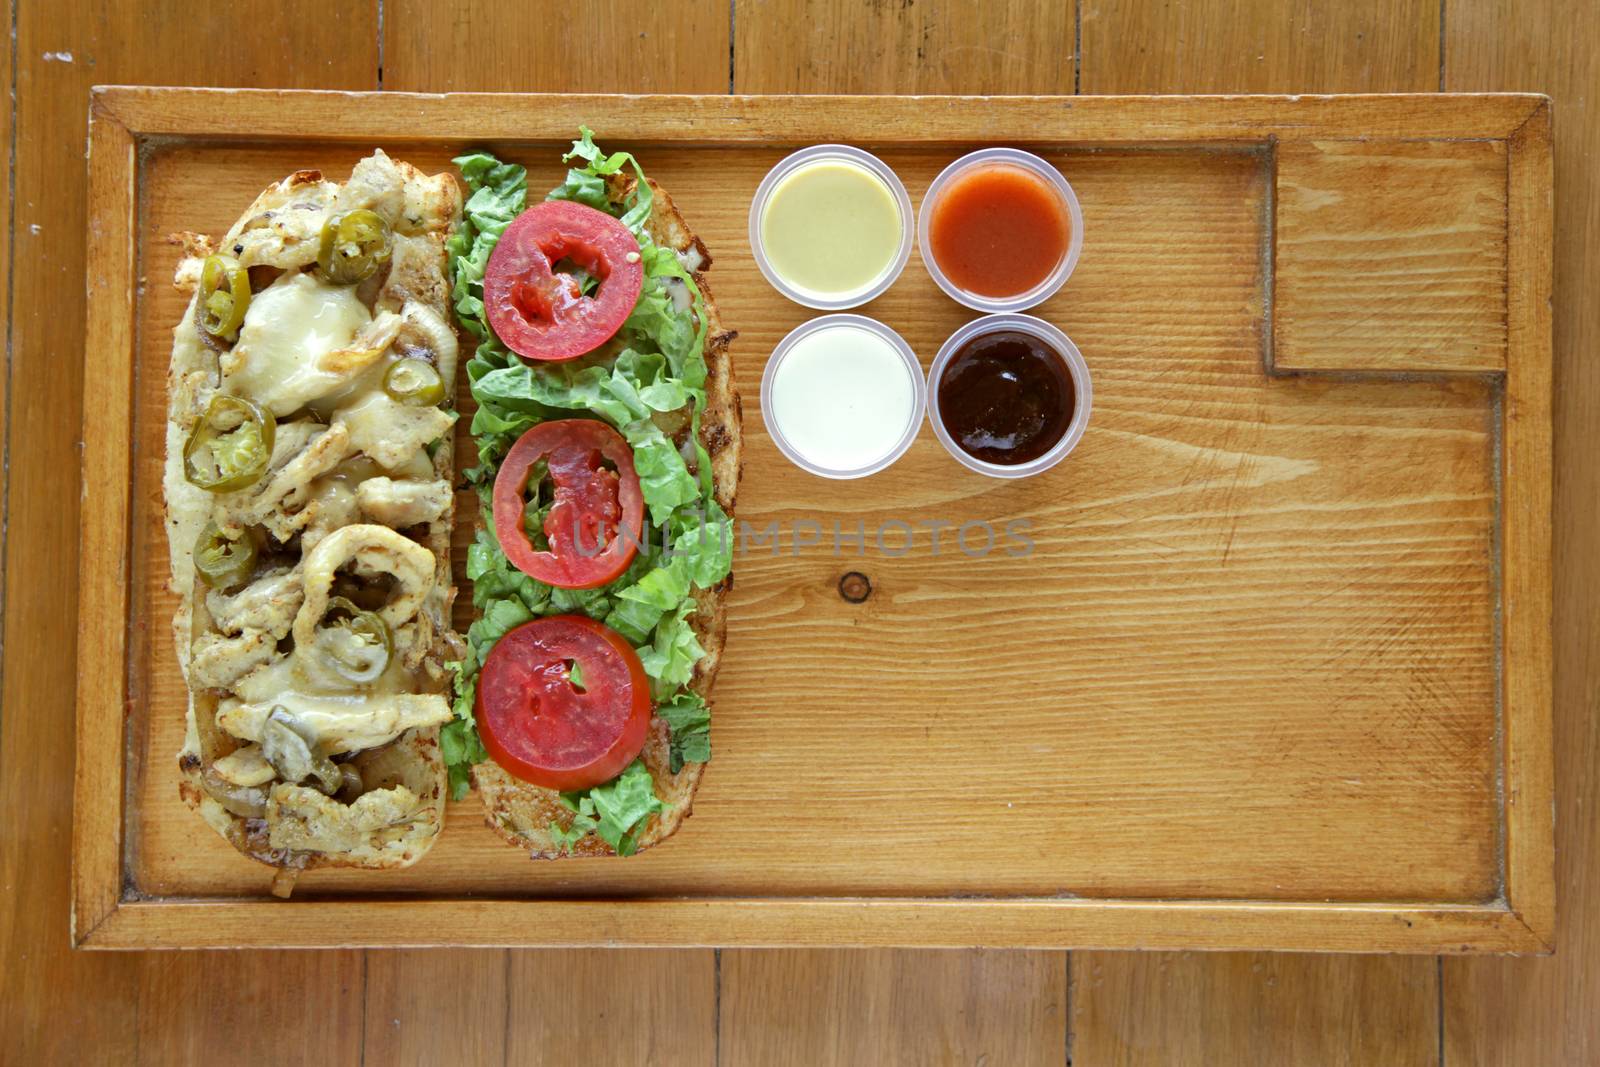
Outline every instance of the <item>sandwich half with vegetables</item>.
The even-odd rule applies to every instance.
[[[740,407],[727,351],[734,334],[723,329],[705,275],[711,259],[667,195],[627,152],[604,154],[585,128],[569,154],[567,179],[539,202],[528,203],[525,168],[479,153],[455,160],[470,191],[462,224],[450,242],[450,264],[457,321],[479,341],[468,367],[478,459],[466,476],[481,498],[481,519],[466,561],[476,612],[456,674],[454,717],[440,736],[454,796],[479,791],[490,827],[534,856],[631,854],[671,835],[687,815],[711,747],[709,694],[722,648],[731,568],[733,507],[740,466]]]

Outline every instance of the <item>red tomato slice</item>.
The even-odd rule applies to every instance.
[[[490,756],[510,774],[539,786],[564,791],[586,789],[617,777],[638,755],[646,742],[652,710],[648,678],[634,649],[618,633],[584,616],[556,616],[533,620],[509,631],[493,646],[478,679],[475,714],[479,733]],[[569,664],[578,664],[581,689],[572,683]]]
[[[518,570],[550,585],[572,589],[594,588],[613,580],[627,568],[642,542],[644,503],[630,447],[618,432],[603,422],[584,418],[544,422],[524,433],[510,449],[496,477],[493,495],[494,528],[506,557]],[[550,550],[535,549],[524,527],[525,496],[535,464],[543,459],[554,488],[554,501],[543,526]],[[609,461],[614,470],[605,469],[602,461]]]
[[[616,333],[636,305],[642,288],[644,271],[636,238],[620,221],[597,209],[569,201],[545,201],[527,209],[508,225],[491,253],[484,278],[486,314],[495,334],[512,350],[528,360],[566,361],[596,349]],[[601,283],[593,296],[583,294],[571,275],[557,271],[554,266],[565,259],[577,265]]]

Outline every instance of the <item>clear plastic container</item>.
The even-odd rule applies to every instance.
[[[748,227],[749,241],[758,267],[771,285],[791,300],[814,309],[836,311],[857,307],[881,295],[898,279],[909,259],[915,228],[915,218],[910,197],[903,183],[889,166],[872,154],[850,146],[824,143],[790,154],[771,169],[760,184],[751,202]],[[869,283],[844,292],[820,292],[798,286],[779,274],[767,256],[762,233],[762,223],[766,205],[783,179],[807,165],[830,161],[850,164],[861,168],[884,183],[899,211],[901,236],[899,247],[887,266]]]
[[[1001,314],[981,317],[961,327],[946,340],[932,363],[925,392],[928,418],[936,436],[948,452],[968,468],[991,477],[1013,479],[1038,474],[1056,465],[1076,446],[1087,428],[1092,406],[1092,392],[1089,369],[1077,346],[1058,328],[1033,316],[1018,314]],[[1074,411],[1066,432],[1050,450],[1033,460],[1019,464],[997,464],[974,457],[961,448],[945,427],[939,408],[939,383],[946,367],[959,349],[974,337],[1000,331],[1021,332],[1038,338],[1060,355],[1070,375],[1076,396]]]
[[[835,479],[855,479],[886,469],[909,449],[920,428],[926,404],[926,383],[916,354],[897,332],[875,319],[853,314],[831,314],[812,319],[789,333],[775,348],[764,369],[760,393],[763,423],[779,450],[798,467],[818,476]],[[821,454],[833,450],[814,447],[809,454],[804,439],[793,439],[785,433],[779,409],[778,391],[794,388],[798,392],[789,399],[800,402],[799,409],[809,415],[825,410],[859,432],[859,420],[887,400],[880,389],[851,393],[848,380],[843,375],[826,377],[827,407],[823,408],[807,395],[806,382],[785,380],[784,363],[807,340],[820,332],[849,326],[878,338],[899,359],[910,395],[904,427],[883,426],[873,435],[881,438],[881,446],[849,463]],[[899,378],[891,372],[891,361],[875,369],[889,376],[891,386],[898,390]],[[812,387],[818,382],[815,367],[810,373]],[[811,426],[809,436],[816,441],[817,427]]]
[[[1020,312],[1038,305],[1059,291],[1073,272],[1081,254],[1084,224],[1080,206],[1072,187],[1057,169],[1038,156],[1014,148],[989,148],[970,153],[954,161],[935,178],[922,200],[918,215],[918,241],[926,269],[944,292],[965,306],[988,313]],[[1067,250],[1055,269],[1040,283],[1026,292],[1008,297],[991,297],[970,292],[955,285],[943,272],[931,252],[930,235],[932,208],[941,193],[955,178],[972,169],[995,165],[1008,165],[1023,168],[1041,177],[1059,194],[1068,212],[1070,229]]]

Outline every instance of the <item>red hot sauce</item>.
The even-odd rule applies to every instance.
[[[929,251],[946,278],[958,288],[982,297],[1003,298],[1024,294],[1048,278],[1067,253],[1072,230],[1067,208],[1056,189],[1033,171],[1009,163],[983,164],[955,177],[938,195],[929,220]]]

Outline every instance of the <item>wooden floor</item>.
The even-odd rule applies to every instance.
[[[341,1063],[770,1064],[1570,1064],[1600,1064],[1600,626],[1600,298],[1600,115],[1600,43],[1591,0],[999,0],[982,4],[936,0],[676,0],[672,3],[389,0],[346,5],[284,0],[268,5],[18,1],[2,78],[13,84],[12,109],[0,112],[12,164],[0,173],[10,217],[0,276],[8,310],[4,419],[3,701],[0,725],[0,1063]],[[83,351],[84,137],[88,86],[106,82],[425,90],[1058,93],[1542,90],[1554,96],[1557,149],[1556,418],[1556,684],[1560,933],[1556,958],[1529,960],[1178,954],[696,951],[73,954],[67,947],[78,441]]]

